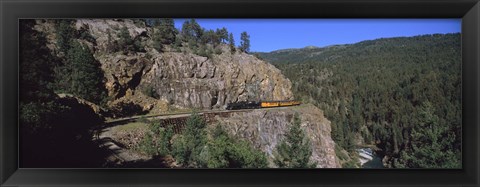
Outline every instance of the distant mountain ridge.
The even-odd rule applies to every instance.
[[[387,44],[393,42],[401,42],[397,44],[401,46],[405,41],[414,40],[419,40],[431,37],[438,37],[445,36],[460,35],[460,33],[450,33],[448,34],[430,34],[408,37],[400,36],[402,37],[381,38],[370,40],[366,40],[351,44],[336,44],[323,47],[311,46],[306,46],[302,48],[291,48],[275,50],[270,52],[256,52],[255,54],[259,57],[269,62],[282,63],[294,63],[308,61],[313,57],[318,56],[316,57],[323,58],[320,56],[326,56],[330,55],[340,49],[345,49],[359,47],[365,47],[371,45]]]

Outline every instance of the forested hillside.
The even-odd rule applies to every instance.
[[[461,38],[458,34],[439,34],[371,40],[349,45],[339,45],[322,48],[311,48],[281,50],[268,53],[256,53],[257,56],[275,65],[292,81],[295,98],[315,105],[324,110],[328,119],[332,121],[332,136],[337,145],[351,153],[359,145],[375,145],[382,150],[378,152],[385,155],[384,162],[388,167],[403,168],[454,168],[461,167],[461,50]]]

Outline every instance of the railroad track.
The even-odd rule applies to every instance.
[[[137,154],[127,149],[120,147],[116,142],[111,139],[111,134],[108,134],[109,129],[114,126],[123,124],[132,121],[144,118],[147,119],[158,119],[163,121],[161,124],[164,126],[173,126],[174,133],[180,133],[185,126],[185,122],[188,117],[193,113],[191,112],[182,112],[180,113],[160,114],[154,115],[150,115],[134,116],[126,118],[107,120],[104,125],[94,128],[94,135],[93,139],[99,142],[99,146],[104,148],[110,151],[112,157],[121,163],[126,162],[134,161],[141,157]],[[274,108],[247,109],[229,110],[206,110],[197,112],[197,114],[201,115],[207,119],[212,119],[212,115],[213,116],[231,113],[246,112],[257,110],[269,110],[276,109],[284,107],[278,107]]]
[[[193,113],[191,112],[184,112],[180,113],[176,113],[162,114],[149,115],[135,116],[124,118],[109,120],[105,121],[105,124],[108,124],[117,123],[135,120],[141,119],[160,118],[160,119],[171,118],[185,117],[189,116]],[[241,109],[239,110],[210,110],[200,111],[196,113],[200,115],[209,114],[227,113],[238,112],[246,112],[251,111],[256,109]]]
[[[169,126],[173,126],[174,133],[180,133],[184,127],[186,119],[193,113],[189,112],[181,112],[183,113],[163,114],[143,116],[134,116],[126,118],[117,119],[106,121],[105,125],[99,126],[94,129],[94,134],[93,139],[99,143],[99,147],[104,148],[110,152],[111,159],[116,158],[109,161],[122,163],[133,161],[140,157],[138,154],[131,151],[120,146],[114,141],[110,138],[111,134],[108,134],[109,129],[114,126],[119,125],[126,122],[137,120],[142,118],[151,119],[151,118],[163,120],[162,125]],[[209,115],[216,115],[224,113],[243,112],[247,112],[255,109],[242,109],[240,110],[209,110],[197,112],[197,114],[202,115],[206,117]]]
[[[134,121],[140,119],[157,119],[162,120],[177,119],[189,117],[192,113],[191,111],[189,112],[174,113],[164,114],[146,115],[127,117],[128,118],[113,119],[105,121],[103,125],[95,127],[93,130],[97,131],[98,130],[103,129],[114,126],[123,124],[125,123]],[[227,110],[210,110],[198,111],[197,114],[207,117],[214,115],[232,113],[243,112],[247,112],[255,110],[272,110],[284,108],[288,107],[292,107],[290,106],[283,106],[281,107],[262,108],[254,109],[249,109]]]

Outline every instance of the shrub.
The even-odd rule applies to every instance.
[[[207,139],[206,129],[205,131],[206,124],[204,120],[198,115],[195,112],[187,121],[186,128],[183,134],[176,137],[173,141],[171,152],[177,162],[185,167],[196,167],[219,168],[262,168],[267,167],[268,164],[267,159],[265,154],[253,148],[251,144],[246,141],[238,140],[228,135],[220,125],[217,125],[211,133],[211,138]]]
[[[142,42],[140,38],[141,37],[136,37],[138,38],[135,38],[133,45],[133,50],[137,52],[146,52],[146,51]]]
[[[171,154],[172,145],[171,144],[171,140],[173,136],[173,129],[170,127],[162,127],[160,123],[156,122],[154,122],[149,124],[148,133],[147,131],[146,135],[139,144],[138,149],[143,152],[152,156],[165,156]]]
[[[260,151],[254,149],[251,144],[245,141],[235,139],[227,134],[221,126],[217,125],[214,130],[212,134],[212,141],[209,142],[206,149],[205,148],[201,155],[204,161],[201,163],[205,163],[207,168],[263,168],[267,167],[268,163],[265,154]]]
[[[143,93],[148,96],[153,98],[158,99],[160,98],[159,94],[157,93],[153,86],[149,85],[145,86],[144,87],[142,90]]]
[[[78,38],[95,44],[96,43],[96,39],[92,36],[88,30],[88,28],[83,27],[78,31],[79,34]]]
[[[222,51],[221,47],[216,47],[214,50],[215,54],[219,55],[220,53],[221,55]]]
[[[158,153],[158,151],[156,147],[156,143],[154,140],[152,132],[147,132],[145,136],[140,142],[138,145],[138,150],[145,153],[149,155],[157,155]]]
[[[206,123],[195,111],[187,120],[185,129],[183,135],[178,139],[179,143],[174,143],[172,153],[178,163],[182,164],[187,167],[198,167],[204,165],[204,164],[200,158],[200,154],[204,148],[206,144],[206,130],[205,132]]]

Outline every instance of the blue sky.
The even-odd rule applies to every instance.
[[[411,36],[427,34],[444,33],[456,33],[461,32],[461,19],[195,19],[203,28],[210,29],[214,29],[226,27],[228,31],[233,33],[236,44],[238,45],[240,41],[240,33],[245,31],[250,35],[251,51],[260,52],[267,52],[280,49],[293,48],[301,48],[307,46],[313,46],[322,47],[337,44],[349,44],[371,39],[405,36]],[[180,30],[184,21],[189,19],[175,19],[175,26]]]

